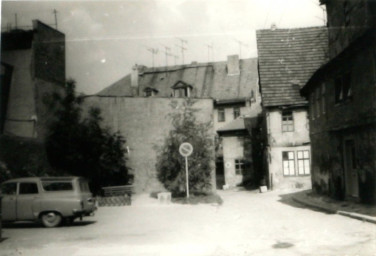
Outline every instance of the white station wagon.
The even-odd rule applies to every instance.
[[[95,200],[90,192],[87,180],[80,177],[31,177],[27,178],[21,178],[9,180],[1,184],[2,202],[2,221],[41,221],[45,227],[55,227],[61,224],[62,221],[72,222],[77,218],[81,218],[85,216],[93,215],[96,209]]]

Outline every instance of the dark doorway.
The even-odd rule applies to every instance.
[[[216,158],[216,185],[217,189],[223,189],[223,185],[225,184],[224,165],[223,161],[223,157],[221,156]]]

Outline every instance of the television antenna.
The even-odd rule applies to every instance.
[[[152,56],[152,66],[154,69],[154,57],[157,53],[158,55],[158,48],[147,48],[148,51],[151,52]]]
[[[211,60],[213,61],[214,54],[213,53],[213,43],[205,45],[207,46],[208,54],[208,62],[210,62],[210,53],[211,51],[211,56],[212,56]]]
[[[238,43],[239,47],[239,60],[241,57],[241,51],[243,46],[248,48],[249,46],[249,45],[239,40],[235,39],[234,40]]]
[[[180,45],[176,45],[179,49],[180,47],[182,58],[182,64],[184,64],[184,51],[188,50],[187,49],[186,46],[188,42],[186,42],[188,41],[180,38],[176,38],[179,40],[180,40]]]

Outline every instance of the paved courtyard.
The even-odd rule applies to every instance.
[[[261,194],[254,191],[221,191],[220,194],[224,201],[223,206],[209,205],[162,205],[145,195],[135,196],[133,206],[119,207],[100,207],[95,217],[89,217],[71,227],[63,227],[52,229],[46,229],[34,224],[20,224],[7,226],[3,231],[4,240],[0,245],[0,255],[57,255],[136,255],[376,255],[376,225],[338,215],[332,215],[305,208],[291,200],[290,196],[272,192]]]

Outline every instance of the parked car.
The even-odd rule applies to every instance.
[[[2,221],[41,221],[45,227],[55,227],[60,225],[63,221],[72,222],[77,218],[81,218],[85,216],[93,215],[96,209],[95,201],[89,189],[88,181],[80,177],[31,177],[27,178],[21,178],[9,180],[1,184],[2,200]]]

